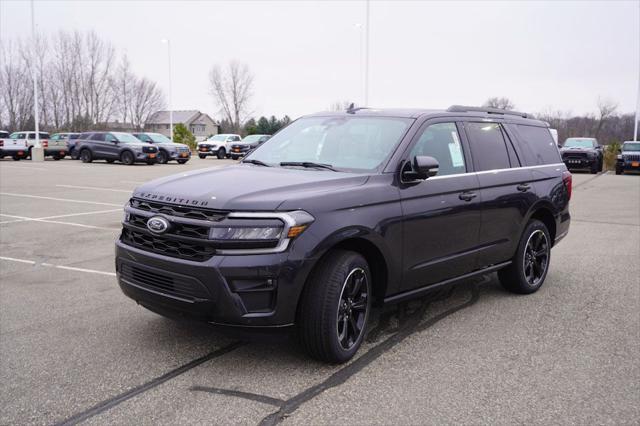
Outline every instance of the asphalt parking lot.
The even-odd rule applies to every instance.
[[[152,178],[232,162],[195,158],[186,165],[125,166],[100,162],[89,164],[68,160],[39,163],[0,160],[0,424],[293,424],[639,424],[640,415],[640,176],[574,174],[571,231],[553,251],[551,267],[545,286],[533,296],[516,296],[502,291],[493,275],[460,285],[453,291],[378,312],[376,322],[357,358],[344,366],[330,366],[309,360],[296,345],[285,340],[277,343],[238,342],[202,325],[175,322],[146,311],[120,293],[114,274],[113,241],[118,237],[123,206],[135,185]]]

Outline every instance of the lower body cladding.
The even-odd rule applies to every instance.
[[[311,261],[290,262],[288,252],[270,254],[214,256],[205,262],[197,262],[168,257],[140,250],[117,240],[116,247],[116,268],[119,284],[123,292],[142,306],[161,315],[209,322],[218,325],[245,328],[281,328],[294,325],[298,299],[311,266]]]

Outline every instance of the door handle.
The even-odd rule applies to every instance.
[[[517,186],[518,191],[525,192],[531,189],[531,185],[527,183],[525,183]]]
[[[459,199],[467,202],[472,200],[473,199],[477,196],[477,193],[473,192],[464,192],[460,194],[459,195]]]

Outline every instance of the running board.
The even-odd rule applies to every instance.
[[[513,261],[509,261],[493,265],[479,270],[456,277],[408,291],[396,294],[385,298],[384,301],[385,304],[391,304],[400,302],[427,294],[432,291],[472,277],[489,273],[496,271],[510,265]]]

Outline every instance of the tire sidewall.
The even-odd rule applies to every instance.
[[[169,158],[166,152],[162,150],[160,150],[158,154],[158,158],[157,162],[161,164],[165,164],[167,163]]]
[[[87,149],[85,149],[81,151],[79,157],[83,163],[87,163],[91,162],[92,158],[91,152]]]
[[[133,154],[129,151],[124,151],[121,155],[121,162],[126,165],[132,165],[134,162],[135,158]]]
[[[223,148],[219,148],[217,153],[217,157],[218,159],[222,159],[226,158],[226,150]]]

